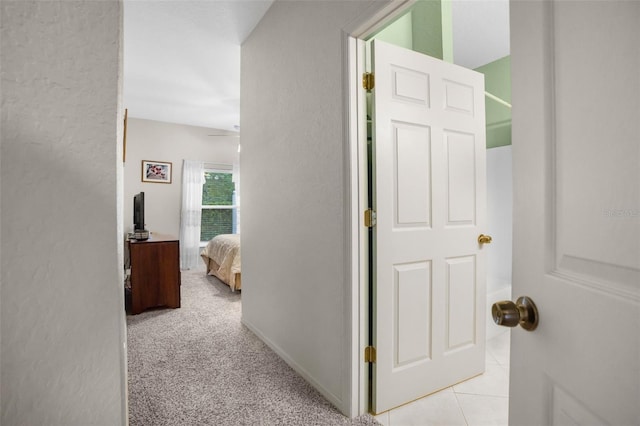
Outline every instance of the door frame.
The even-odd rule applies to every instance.
[[[343,35],[344,57],[343,78],[346,95],[345,108],[348,113],[345,128],[345,138],[348,142],[345,148],[345,170],[347,206],[350,228],[346,236],[350,258],[348,264],[351,287],[346,290],[350,301],[350,341],[347,358],[350,363],[350,391],[351,399],[349,404],[351,417],[370,412],[370,379],[369,364],[363,362],[365,349],[368,345],[369,325],[369,268],[368,254],[369,250],[368,233],[364,223],[364,212],[367,208],[368,181],[367,176],[367,141],[366,100],[362,93],[362,74],[366,71],[365,40],[396,18],[404,14],[415,4],[417,0],[402,0],[390,2],[381,8],[374,4],[371,8],[373,12],[366,13],[356,22],[344,29]]]

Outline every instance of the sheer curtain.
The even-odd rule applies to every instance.
[[[184,160],[183,164],[182,179],[182,200],[180,234],[180,265],[182,269],[192,269],[198,266],[199,261],[201,218],[201,210],[204,179],[204,163],[200,161]]]

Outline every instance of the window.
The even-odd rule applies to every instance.
[[[237,232],[237,208],[236,201],[235,184],[232,171],[219,168],[204,168],[204,174],[205,182],[203,187],[202,206],[201,231],[200,240],[205,242],[220,234],[229,234]]]

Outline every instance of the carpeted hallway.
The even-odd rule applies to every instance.
[[[129,397],[129,417],[131,426],[180,425],[373,425],[379,424],[369,414],[350,420],[339,412],[249,330],[241,325],[241,293],[232,293],[228,287],[202,271],[182,271],[181,308],[148,311],[138,315],[127,317]]]

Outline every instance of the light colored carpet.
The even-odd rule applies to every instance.
[[[352,419],[346,418],[240,322],[241,310],[241,295],[230,291],[229,287],[200,271],[187,271],[182,273],[181,308],[155,310],[127,317],[128,341],[129,413],[131,426],[180,425],[310,425],[378,425],[372,416],[367,415]]]

